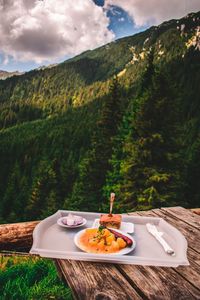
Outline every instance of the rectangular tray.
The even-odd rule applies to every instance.
[[[135,229],[133,234],[131,234],[136,242],[136,249],[127,255],[113,255],[86,253],[77,248],[74,242],[74,237],[77,232],[85,228],[92,227],[94,220],[100,217],[100,213],[95,213],[59,210],[56,213],[40,222],[33,231],[33,244],[30,253],[39,255],[43,257],[89,261],[96,261],[117,263],[124,264],[147,265],[158,266],[176,267],[180,265],[189,265],[187,258],[187,242],[183,235],[178,230],[161,218],[151,217],[129,216],[125,214],[122,214],[122,221],[127,222],[133,222]],[[57,224],[57,220],[61,217],[67,216],[69,213],[73,213],[81,216],[87,219],[87,224],[83,227],[71,229],[61,227]],[[156,225],[159,231],[164,232],[164,238],[175,251],[176,255],[173,257],[165,253],[162,247],[152,235],[146,230],[146,223],[150,223]]]

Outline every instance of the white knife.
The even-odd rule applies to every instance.
[[[167,254],[174,256],[175,256],[175,252],[168,244],[163,238],[163,236],[162,238],[163,232],[159,232],[156,227],[155,225],[148,223],[147,222],[146,227],[149,233],[151,233],[157,240],[162,246]]]

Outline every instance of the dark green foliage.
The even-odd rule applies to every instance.
[[[199,180],[200,160],[199,144],[200,136],[199,96],[200,92],[200,51],[190,44],[190,39],[194,39],[200,12],[181,19],[178,24],[175,19],[141,33],[120,40],[92,51],[88,51],[55,67],[32,71],[20,76],[16,76],[0,82],[0,217],[2,222],[43,218],[60,208],[96,211],[108,210],[108,198],[110,192],[116,192],[118,200],[114,208],[121,212],[126,210],[145,209],[167,205],[199,206],[200,184]],[[186,24],[184,31],[180,31],[180,24]]]
[[[178,138],[177,129],[178,123],[177,102],[174,96],[169,83],[163,74],[156,72],[154,73],[147,70],[148,76],[152,77],[152,83],[145,90],[143,94],[139,99],[140,107],[133,118],[131,131],[124,144],[125,158],[121,165],[121,171],[123,180],[120,187],[121,192],[120,196],[122,203],[129,209],[136,207],[139,209],[173,205],[181,199],[179,190],[181,186],[179,181],[180,175],[180,164],[178,154],[180,150],[178,143]]]
[[[121,90],[117,78],[114,78],[110,85],[109,94],[105,98],[101,113],[95,130],[92,137],[91,147],[81,161],[79,167],[79,176],[74,186],[72,194],[70,198],[66,200],[66,207],[74,208],[79,207],[80,209],[98,211],[102,206],[103,201],[102,194],[102,189],[105,183],[106,174],[110,168],[109,160],[112,153],[113,139],[117,132],[122,116],[124,103],[122,103],[122,99]]]
[[[72,300],[72,295],[70,289],[63,284],[58,278],[57,271],[55,267],[51,261],[39,259],[29,258],[5,258],[1,257],[0,280],[0,299],[5,300],[29,300],[34,299],[43,300],[43,299]]]
[[[184,104],[182,109],[184,118],[184,137],[183,141],[185,150],[184,155],[185,162],[186,168],[186,172],[184,180],[186,185],[185,190],[185,196],[188,200],[190,207],[199,207],[200,205],[200,164],[200,153],[199,149],[200,135],[200,74],[200,51],[197,51],[192,48],[188,52],[185,58],[184,63],[184,71],[183,84],[185,88],[182,95]]]
[[[98,114],[94,114],[101,106],[98,101],[73,110],[68,112],[60,118],[54,118],[46,120],[32,122],[1,131],[0,163],[1,167],[0,178],[1,178],[0,187],[1,203],[0,208],[2,219],[6,222],[44,217],[61,207],[66,197],[71,191],[77,175],[77,171],[78,163],[84,151],[89,148],[91,136]],[[94,116],[92,120],[87,120],[90,114]],[[76,120],[84,120],[81,124]]]
[[[32,105],[22,104],[24,103],[21,103],[17,104],[12,104],[8,106],[7,104],[3,105],[2,104],[0,119],[0,128],[6,128],[14,125],[18,123],[22,123],[28,121],[30,121],[42,118],[43,114],[42,110]]]

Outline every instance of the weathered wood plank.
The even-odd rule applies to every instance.
[[[139,295],[124,277],[116,268],[113,264],[94,263],[78,261],[64,260],[56,260],[57,265],[61,271],[66,281],[71,288],[74,294],[75,299],[86,300],[118,300],[127,299],[127,300],[142,299]]]
[[[0,225],[0,250],[13,250],[30,249],[31,246],[33,241],[32,234],[35,227],[39,222],[40,221],[33,221],[29,222],[24,222],[20,223],[6,224]]]
[[[197,265],[199,272],[200,270],[200,255],[189,246],[188,249],[188,257],[190,264],[194,264]]]
[[[171,215],[172,215],[177,218],[180,219],[186,223],[200,230],[200,216],[191,212],[191,211],[186,209],[182,207],[170,207],[168,208],[161,208],[161,211],[164,211]]]
[[[191,259],[191,256],[188,252],[188,259],[190,263],[190,266],[180,266],[175,269],[176,272],[178,273],[189,282],[194,286],[200,291],[200,266],[193,263]]]
[[[190,209],[191,212],[196,214],[199,215],[200,215],[200,208],[193,208],[195,209]]]
[[[139,290],[140,288],[144,295],[148,299],[162,299],[166,300],[171,299],[200,299],[200,291],[186,280],[181,277],[174,269],[170,268],[153,267],[149,267],[126,265],[119,265],[118,267],[121,271],[124,276],[131,284],[136,285]]]
[[[188,259],[190,263],[190,266],[178,266],[180,267],[173,269],[178,273],[189,282],[193,285],[200,290],[200,254],[199,254],[191,248],[190,249],[191,244],[189,241],[188,247],[189,245],[187,256],[188,254]],[[148,211],[144,213],[140,212],[140,215],[145,214],[145,216],[157,216],[161,217],[165,219],[166,213],[166,211],[162,212],[164,211],[157,209],[152,211]],[[175,219],[175,223],[177,220],[176,218],[174,219],[173,215],[167,220],[167,221],[178,228],[179,229],[174,222]],[[190,227],[192,226],[188,225],[186,226]]]
[[[35,254],[31,254],[28,252],[20,252],[5,250],[7,251],[2,250],[1,252],[0,250],[0,257],[8,256],[13,257],[17,256],[26,257],[39,257],[39,256]]]

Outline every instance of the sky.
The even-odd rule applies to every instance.
[[[96,48],[122,37],[130,35],[144,30],[153,25],[157,25],[167,20],[175,18],[180,18],[191,12],[200,11],[200,0],[77,0],[73,1],[69,0],[0,0],[0,70],[15,71],[15,70],[26,71],[45,65],[61,62],[82,52],[87,50]]]

